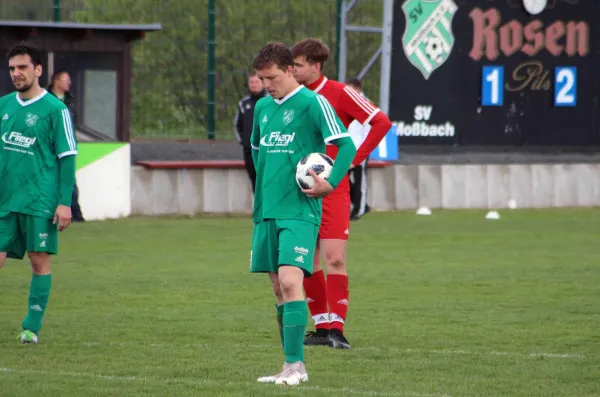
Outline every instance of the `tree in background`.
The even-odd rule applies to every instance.
[[[61,0],[62,19],[85,23],[136,24],[160,22],[164,30],[148,34],[144,40],[135,44],[133,54],[132,111],[132,137],[159,137],[173,139],[206,139],[207,99],[208,0]],[[216,0],[216,69],[215,114],[217,139],[233,139],[233,118],[238,100],[246,93],[246,76],[256,51],[268,41],[280,41],[288,45],[307,37],[317,37],[328,43],[333,54],[325,69],[327,76],[336,77],[336,2],[332,0],[264,0],[256,1]],[[348,37],[348,77],[357,74],[380,45],[381,35],[349,32]],[[26,12],[23,7],[17,9],[22,0],[4,0],[0,9],[0,18],[13,19],[52,20],[52,0],[28,0]],[[361,0],[353,9],[349,19],[352,24],[380,26],[382,19],[383,1]],[[379,90],[379,65],[375,64],[363,82],[364,90],[370,97],[377,98]],[[27,19],[17,12],[29,13]]]

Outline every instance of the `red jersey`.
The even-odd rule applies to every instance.
[[[348,128],[352,121],[356,120],[362,124],[368,124],[371,120],[380,110],[351,88],[340,82],[333,80],[329,80],[325,76],[321,76],[318,80],[305,86],[313,91],[318,93],[327,99],[336,112],[345,127]],[[338,151],[336,146],[332,144],[326,145],[326,154],[334,160]],[[347,174],[335,191],[349,191],[349,185]]]

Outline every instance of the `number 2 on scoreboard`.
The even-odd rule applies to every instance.
[[[503,66],[483,66],[482,75],[482,91],[481,102],[483,106],[502,106],[503,102],[504,70]]]
[[[577,98],[577,71],[576,67],[555,67],[554,102],[554,106],[576,106]]]

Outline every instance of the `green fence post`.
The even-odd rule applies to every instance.
[[[208,82],[208,139],[213,140],[215,139],[215,0],[209,0],[208,5]]]
[[[60,22],[61,20],[61,11],[60,0],[53,0],[53,16],[54,22]]]
[[[336,80],[340,79],[339,78],[341,58],[340,60],[341,48],[341,40],[342,20],[343,4],[343,0],[337,0],[336,35],[336,62],[337,60],[336,69]]]

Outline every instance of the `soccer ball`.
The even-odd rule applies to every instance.
[[[296,181],[299,187],[303,189],[310,189],[314,184],[314,178],[309,173],[310,168],[318,175],[326,179],[330,176],[334,162],[330,157],[325,154],[319,153],[311,153],[300,160],[297,165],[296,174]]]
[[[443,51],[444,53],[442,42],[439,38],[432,36],[425,39],[426,45],[425,49],[426,53],[430,59],[437,63],[441,63],[442,59]]]

